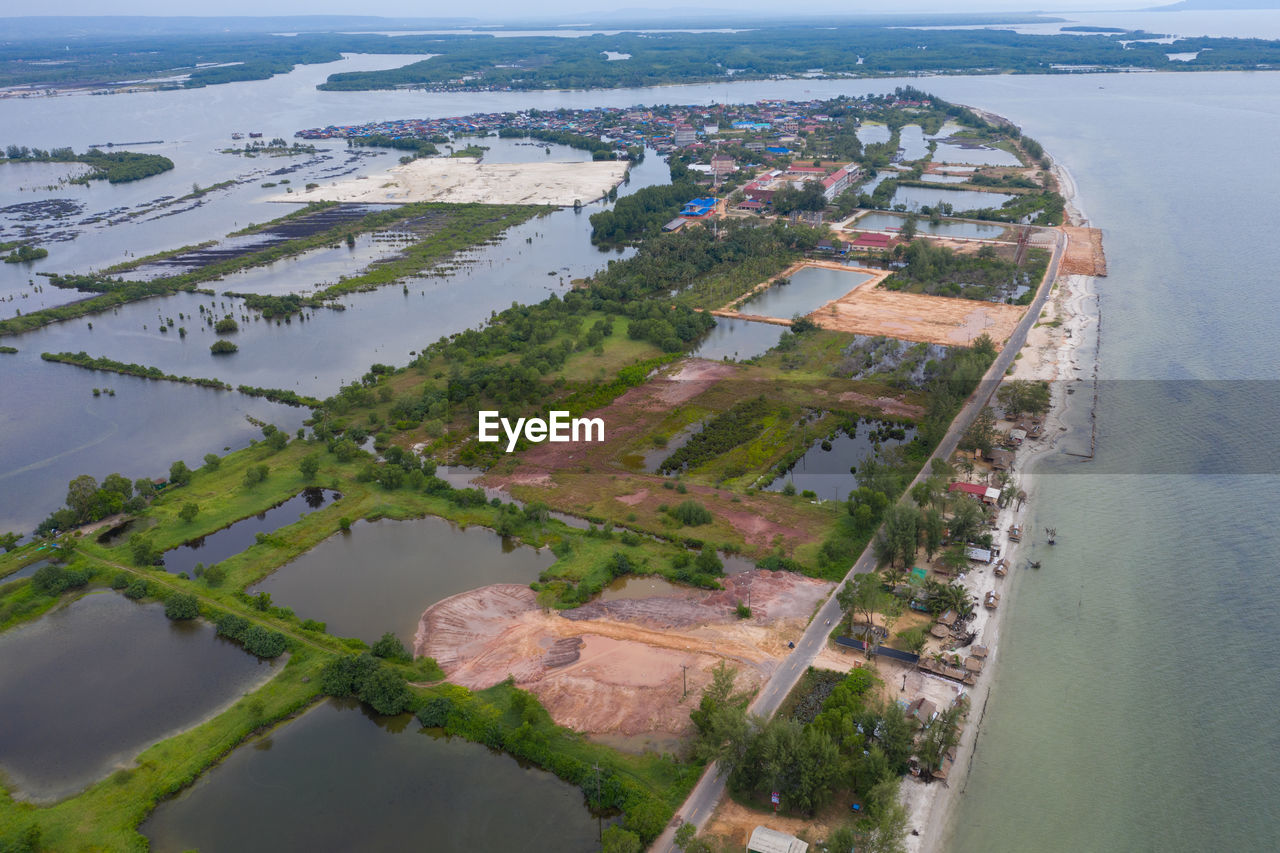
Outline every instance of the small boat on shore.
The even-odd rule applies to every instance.
[[[1007,573],[1007,566],[1006,561],[1002,558],[993,566],[993,573],[999,577],[1004,577]]]
[[[987,609],[994,610],[998,607],[1000,599],[1000,595],[994,591],[988,591],[984,598],[984,605]]]
[[[1022,527],[1015,525],[1011,527],[1009,534],[1009,540],[1015,542],[1020,542],[1022,539]]]

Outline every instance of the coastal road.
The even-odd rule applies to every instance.
[[[904,491],[900,500],[908,501],[911,487],[927,478],[932,460],[949,458],[955,450],[961,437],[977,415],[987,404],[1025,342],[1028,333],[1039,317],[1055,282],[1067,242],[1066,233],[1059,230],[1052,258],[1035,297],[1021,321],[953,422],[931,457]],[[833,624],[837,624],[841,614],[834,591],[819,609],[792,651],[775,670],[749,707],[750,714],[770,718],[826,644]],[[715,763],[709,765],[676,815],[677,819],[656,839],[650,850],[654,853],[675,853],[674,834],[679,821],[701,826],[711,815],[724,792],[725,781]],[[836,589],[856,575],[874,571],[877,567],[872,543],[868,545]]]

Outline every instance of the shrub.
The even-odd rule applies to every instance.
[[[689,500],[681,503],[671,511],[671,515],[682,524],[688,526],[697,526],[712,522],[712,514],[703,505],[696,501]]]
[[[139,578],[134,578],[124,590],[124,595],[133,600],[139,600],[150,595],[151,585],[146,579]]]
[[[160,562],[162,553],[148,536],[136,535],[130,539],[130,548],[132,559],[137,566],[153,566]]]
[[[223,354],[230,354],[238,351],[238,347],[235,343],[225,340],[219,340],[211,345],[210,349],[211,353],[216,355]]]
[[[449,716],[453,709],[453,702],[447,696],[434,696],[427,700],[417,713],[417,718],[423,726],[433,728],[443,727],[447,724]]]
[[[377,657],[392,661],[407,662],[413,660],[410,654],[398,637],[393,632],[386,632],[372,646],[371,653]]]
[[[284,634],[255,625],[244,632],[243,643],[246,650],[261,658],[276,658],[287,649],[287,641]]]
[[[38,592],[44,595],[56,596],[68,589],[81,587],[87,584],[89,577],[88,572],[78,569],[67,568],[56,565],[48,565],[37,570],[32,576],[31,585]]]
[[[218,634],[236,641],[241,641],[252,624],[245,618],[236,614],[226,613],[218,617],[216,621],[216,629]]]
[[[165,615],[172,620],[190,620],[199,616],[199,604],[196,595],[176,593],[167,598],[165,602]]]

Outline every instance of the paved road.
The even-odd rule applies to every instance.
[[[928,477],[932,458],[950,458],[964,432],[987,403],[1025,342],[1027,334],[1038,318],[1056,279],[1067,240],[1065,232],[1059,231],[1052,259],[1036,295],[1018,326],[956,418],[929,460],[904,492],[901,500],[907,500],[912,486]],[[842,615],[833,591],[832,595],[824,602],[791,653],[771,676],[749,708],[750,713],[767,718],[772,716],[789,692],[826,644],[831,627]],[[724,780],[716,764],[711,764],[706,770],[676,815],[676,819],[655,841],[650,850],[654,853],[674,853],[674,829],[681,820],[701,826],[714,810],[724,791]],[[873,546],[869,544],[840,584],[856,575],[874,571],[876,566]]]

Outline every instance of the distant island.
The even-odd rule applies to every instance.
[[[1205,10],[1223,11],[1273,9],[1280,9],[1280,0],[1181,0],[1181,2],[1151,8],[1147,11],[1182,11]]]

